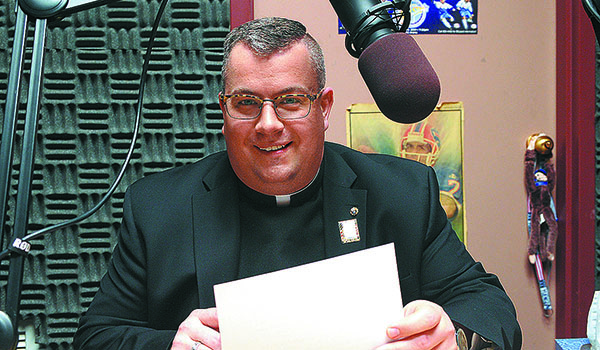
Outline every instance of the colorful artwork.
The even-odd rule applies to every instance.
[[[463,127],[463,107],[461,102],[454,103],[444,103],[437,107],[430,116],[420,122],[412,124],[403,124],[394,122],[384,116],[379,110],[375,104],[354,104],[347,110],[347,143],[352,148],[367,153],[379,153],[393,155],[415,160],[433,167],[437,175],[440,189],[440,200],[453,227],[461,241],[466,244],[466,229],[463,182],[463,150],[462,143]]]
[[[410,23],[406,32],[409,34],[477,34],[478,30],[478,0],[412,0],[410,6]],[[401,11],[395,13],[391,8],[388,12],[391,18],[402,18]],[[346,30],[338,19],[338,34],[346,34]],[[381,0],[382,2],[391,0]]]
[[[412,0],[410,5],[411,21],[407,33],[412,34],[476,34],[478,27],[477,8],[478,10],[478,0]]]

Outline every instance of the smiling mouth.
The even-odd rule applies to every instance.
[[[281,150],[288,147],[291,143],[292,142],[282,145],[272,146],[263,148],[257,146],[258,149],[262,151],[269,152],[271,152]]]

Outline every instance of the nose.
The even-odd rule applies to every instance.
[[[271,101],[265,101],[259,116],[258,116],[256,125],[255,126],[256,131],[263,134],[271,134],[279,132],[284,128],[284,125],[280,118],[277,115],[275,111],[275,107]]]

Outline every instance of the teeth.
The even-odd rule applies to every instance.
[[[284,145],[280,145],[278,146],[273,146],[265,148],[259,148],[260,150],[267,151],[275,151],[281,149],[282,149],[286,146]]]

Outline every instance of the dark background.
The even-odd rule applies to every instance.
[[[135,154],[123,180],[111,200],[95,214],[80,224],[32,241],[32,250],[26,261],[20,315],[35,327],[40,349],[69,349],[80,316],[89,306],[107,266],[120,223],[124,191],[129,184],[146,175],[197,160],[225,147],[221,133],[222,119],[217,97],[219,90],[223,40],[230,27],[229,0],[171,0],[164,15],[153,50],[144,100],[143,118]],[[112,183],[128,150],[133,131],[143,59],[152,25],[160,3],[153,0],[124,0],[49,22],[42,98],[29,224],[29,232],[76,217],[94,206]],[[14,0],[0,3],[0,109],[3,118],[5,105],[15,19]],[[1,249],[5,249],[11,236],[14,204],[20,158],[20,144],[25,115],[26,87],[20,97],[19,119],[7,223],[0,238]],[[8,269],[6,259],[0,266],[0,309],[4,309]],[[33,32],[30,25],[25,71],[29,70]],[[27,86],[29,75],[25,73],[22,85]]]

